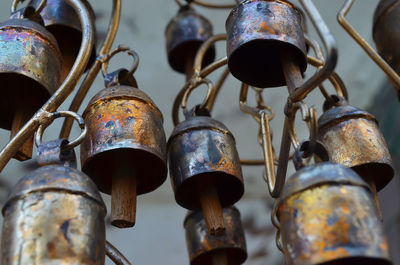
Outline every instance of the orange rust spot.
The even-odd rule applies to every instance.
[[[271,28],[269,26],[266,22],[261,22],[260,25],[260,29],[263,31],[269,32],[271,34],[275,34],[275,31]]]

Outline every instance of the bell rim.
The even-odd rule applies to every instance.
[[[234,256],[233,260],[235,260],[236,264],[242,264],[247,260],[248,256],[247,250],[237,246],[237,247],[232,246],[230,247],[225,247],[221,246],[209,251],[206,251],[202,253],[197,255],[190,260],[190,265],[202,265],[201,260],[206,256],[212,256],[216,252],[222,250],[226,251],[228,256],[228,264],[230,264],[229,261],[229,254],[234,252]]]

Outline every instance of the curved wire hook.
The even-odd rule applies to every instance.
[[[97,57],[99,58],[96,59],[102,63],[102,74],[104,78],[108,73],[107,74],[107,69],[109,65],[109,61],[117,54],[120,53],[125,52],[132,57],[133,57],[133,63],[128,73],[127,74],[128,76],[133,75],[136,70],[137,70],[139,63],[139,57],[137,53],[129,48],[128,46],[123,45],[119,45],[118,47],[106,55]]]
[[[208,87],[207,95],[206,96],[202,103],[199,107],[199,109],[206,109],[209,103],[214,86],[212,82],[210,80],[206,79],[202,79],[201,81],[197,82],[196,86],[192,86],[187,89],[183,96],[181,104],[181,108],[182,108],[185,115],[187,112],[187,105],[188,99],[190,95],[193,91],[195,89],[202,84],[206,84]]]
[[[38,7],[34,10],[36,11],[32,14],[32,17],[39,15],[46,5],[47,4],[47,0],[41,0]],[[11,13],[15,13],[17,10],[18,4],[25,1],[26,0],[14,0],[11,7]]]

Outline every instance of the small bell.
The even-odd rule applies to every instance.
[[[201,212],[189,212],[184,221],[184,225],[186,232],[186,241],[191,265],[239,265],[244,263],[247,258],[247,251],[244,233],[240,217],[240,212],[234,207],[223,208],[223,215],[226,227],[226,233],[220,237],[216,237],[208,234],[204,218]]]
[[[296,7],[287,1],[255,0],[242,1],[242,2],[232,10],[226,22],[228,65],[232,75],[241,81],[250,85],[261,88],[284,86],[286,83],[282,67],[282,54],[292,59],[304,74],[307,66],[307,57],[306,46],[302,26],[303,24],[301,14]]]
[[[319,164],[306,167],[298,171],[288,179],[279,201],[277,214],[280,224],[284,251],[288,265],[313,265],[328,264],[333,265],[368,264],[387,265],[391,264],[387,241],[384,233],[384,229],[378,215],[372,193],[368,186],[354,171],[339,164],[325,162]]]
[[[373,182],[378,191],[384,188],[390,182],[394,175],[394,169],[392,164],[392,160],[383,136],[379,130],[378,123],[374,116],[360,109],[347,105],[343,105],[328,110],[318,119],[319,129],[319,138],[325,145],[330,155],[333,162],[339,163],[351,168],[357,172],[365,181],[369,183]]]
[[[79,52],[82,39],[82,31],[80,21],[78,15],[72,7],[64,0],[47,0],[46,5],[40,13],[43,19],[46,29],[53,34],[57,41],[63,56],[62,75],[61,80],[64,80],[69,73]],[[93,64],[96,59],[96,52],[94,47],[88,64],[88,68]],[[43,0],[31,0],[30,5],[37,8]],[[95,18],[94,12],[89,2],[83,1],[92,15],[93,19]]]
[[[11,130],[11,139],[33,115],[50,97],[58,88],[60,83],[61,65],[61,54],[55,39],[43,26],[31,20],[25,18],[23,19],[10,19],[0,24],[0,82],[2,85],[2,95],[0,99],[0,128]],[[32,158],[33,138],[31,138],[21,147],[15,158],[22,161]]]
[[[81,147],[81,154],[82,170],[92,178],[102,192],[112,195],[111,218],[111,223],[119,228],[131,227],[135,224],[136,208],[136,196],[150,192],[159,187],[165,180],[167,176],[166,153],[166,141],[163,126],[163,116],[152,100],[143,92],[139,90],[133,76],[127,76],[127,70],[119,70],[119,71],[106,75],[106,88],[93,97],[84,112],[83,117],[88,127],[88,135]]]
[[[400,43],[400,30],[398,26],[400,21],[400,7],[397,0],[381,0],[378,5],[376,9],[374,14],[373,25],[373,38],[377,48],[378,52],[387,63],[400,75],[400,52],[397,48]]]
[[[172,185],[175,193],[175,198],[178,204],[187,209],[192,210],[202,210],[210,234],[215,235],[220,235],[225,231],[224,222],[222,214],[222,207],[226,207],[232,205],[240,199],[244,192],[244,187],[241,166],[234,138],[227,128],[221,123],[209,117],[203,116],[196,116],[190,118],[176,126],[168,142],[168,152],[170,173]]]
[[[186,75],[191,77],[194,59],[199,48],[204,42],[212,36],[212,25],[206,18],[196,13],[194,9],[188,6],[183,6],[175,17],[171,20],[167,26],[165,33],[167,41],[167,50],[169,65],[176,71],[182,73],[186,73]],[[215,55],[215,48],[211,47],[206,53],[203,61],[203,65],[207,65],[213,62]]]
[[[65,139],[42,144],[39,148],[40,156],[39,160],[43,166],[33,171],[20,180],[13,189],[2,211],[4,217],[3,221],[1,245],[1,264],[6,265],[33,264],[82,264],[105,265],[105,222],[106,208],[96,186],[89,177],[72,167],[75,157],[73,150],[66,151],[62,150],[67,142]]]

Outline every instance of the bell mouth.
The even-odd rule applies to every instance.
[[[361,165],[350,167],[359,174],[362,178],[368,182],[368,178],[370,178],[375,182],[377,191],[381,190],[393,179],[395,172],[393,168],[390,164],[386,163],[381,163],[376,162],[372,163],[366,163]]]
[[[363,256],[358,257],[344,258],[334,260],[329,262],[319,263],[319,265],[393,265],[393,263],[389,260],[385,258],[369,257]]]
[[[213,264],[212,260],[214,253],[223,250],[227,254],[228,264],[239,265],[245,262],[247,258],[247,253],[245,249],[242,249],[238,247],[223,247],[216,249],[206,253],[204,253],[198,256],[192,260],[190,264],[192,265],[196,265]]]

